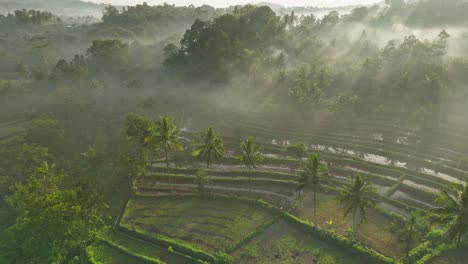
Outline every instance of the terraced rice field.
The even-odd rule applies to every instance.
[[[308,153],[317,153],[321,161],[329,166],[334,181],[328,186],[329,194],[320,194],[317,207],[318,225],[325,229],[332,229],[340,234],[346,234],[351,225],[351,218],[343,219],[343,211],[333,194],[357,172],[367,176],[377,188],[382,200],[378,209],[368,211],[368,223],[358,226],[357,240],[389,257],[400,259],[405,253],[403,246],[387,228],[390,223],[390,211],[405,216],[408,210],[425,210],[434,206],[433,197],[436,192],[447,189],[447,183],[464,180],[468,173],[457,168],[458,160],[468,155],[468,150],[461,146],[454,148],[452,140],[445,139],[442,135],[431,144],[425,144],[418,131],[408,128],[380,123],[359,122],[350,129],[344,124],[325,124],[320,128],[307,127],[300,130],[286,124],[280,128],[273,126],[274,121],[254,122],[246,120],[233,121],[226,118],[215,127],[224,132],[227,155],[213,164],[210,176],[213,181],[207,188],[218,193],[223,193],[261,198],[271,202],[271,195],[279,198],[275,204],[283,210],[289,209],[298,197],[298,176],[300,172],[300,159],[286,155],[286,145],[296,142],[304,142],[308,147]],[[254,206],[232,202],[227,205],[214,200],[197,199],[188,202],[179,197],[159,197],[153,202],[149,199],[140,199],[131,201],[121,223],[129,229],[151,234],[160,234],[186,242],[212,254],[229,248],[248,234],[267,224],[274,216]],[[300,232],[280,221],[269,227],[233,253],[236,263],[311,263],[317,255],[322,256],[319,263],[359,263],[349,256],[342,256],[331,247]],[[254,136],[257,143],[264,146],[266,159],[256,171],[250,172],[233,157],[238,148],[239,136],[230,134],[235,126],[242,127],[244,136]],[[204,168],[202,161],[195,158],[176,163],[170,171],[176,192],[197,193],[194,177],[197,168]],[[146,178],[142,186],[145,192],[168,189],[168,175],[162,164],[154,164],[153,174]],[[312,201],[307,197],[293,213],[302,218],[312,220]],[[184,131],[184,139],[189,142],[197,136]],[[250,185],[249,178],[251,178],[253,193],[248,192]],[[468,138],[459,134],[467,143]]]
[[[361,263],[357,258],[338,249],[329,244],[321,242],[320,240],[314,239],[313,235],[302,232],[295,228],[290,226],[284,222],[280,221],[270,227],[265,231],[247,244],[235,251],[233,255],[235,263],[284,264],[305,264],[314,263],[314,260],[318,260],[322,264],[356,264]]]
[[[26,119],[22,117],[17,117],[19,118],[6,118],[0,119],[0,143],[8,140],[14,137],[19,135],[26,130],[27,126],[29,125],[29,121]]]
[[[101,242],[94,245],[88,247],[88,252],[94,259],[97,263],[102,264],[143,264],[147,262],[141,260],[123,252],[103,242]]]
[[[368,213],[368,222],[358,226],[356,237],[358,241],[360,241],[385,255],[398,259],[405,255],[405,250],[401,242],[387,229],[392,220],[386,215],[376,210],[370,210]],[[351,228],[352,222],[351,216],[344,218],[342,209],[339,203],[333,195],[325,194],[321,194],[317,196],[317,223],[321,228],[334,230],[334,231],[344,235],[349,228]],[[303,202],[297,209],[295,213],[301,218],[305,218],[311,221],[313,220],[313,201],[310,196],[306,196]]]
[[[118,247],[125,249],[127,251],[137,255],[143,256],[167,263],[176,264],[186,264],[195,263],[196,261],[184,255],[173,252],[169,252],[167,248],[164,248],[154,244],[134,238],[128,235],[115,230],[106,229],[100,232],[99,237]]]
[[[237,243],[249,235],[275,219],[276,214],[252,204],[234,200],[218,198],[219,199],[205,199],[197,197],[190,197],[190,199],[182,197],[161,197],[155,198],[149,197],[140,197],[129,201],[127,208],[122,218],[121,225],[130,229],[149,234],[158,234],[189,243],[202,250],[212,253],[225,250],[229,247]]]

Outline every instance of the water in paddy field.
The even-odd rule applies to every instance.
[[[456,178],[446,174],[442,173],[436,173],[434,170],[426,168],[422,168],[418,170],[426,174],[437,177],[444,180],[455,183],[463,183],[458,179]]]
[[[416,204],[419,204],[426,207],[433,207],[431,204],[424,202],[414,198],[402,191],[398,190],[390,196],[391,199],[404,201],[407,200],[412,202]]]
[[[415,182],[409,180],[405,180],[404,179],[403,184],[418,189],[429,192],[436,193],[440,190],[423,185],[415,183]]]
[[[366,161],[375,163],[383,165],[390,165],[391,163],[392,162],[388,160],[388,158],[379,155],[373,154],[364,154],[364,160]]]
[[[378,194],[383,196],[386,195],[391,188],[392,187],[389,187],[377,185],[374,184],[374,186],[377,190]]]

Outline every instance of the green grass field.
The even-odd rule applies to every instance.
[[[136,254],[159,260],[163,262],[174,264],[185,264],[194,263],[194,260],[190,259],[190,258],[180,254],[174,253],[169,252],[167,248],[160,247],[154,244],[137,239],[125,234],[118,231],[114,231],[109,229],[106,229],[100,232],[99,237],[128,250]]]
[[[147,263],[139,259],[125,253],[113,247],[102,242],[93,245],[88,247],[89,254],[93,256],[94,260],[101,264],[142,264]]]
[[[391,219],[387,216],[375,210],[369,210],[367,217],[368,222],[358,226],[356,239],[368,245],[372,248],[386,255],[397,259],[403,257],[405,254],[403,245],[397,239],[389,230],[387,226],[391,223]],[[319,226],[326,229],[329,228],[334,230],[339,233],[343,234],[351,227],[352,223],[351,217],[343,218],[343,210],[334,196],[325,194],[317,194],[317,221]],[[308,195],[297,209],[296,213],[299,217],[313,220],[313,200],[309,197],[312,195]],[[332,224],[327,223],[331,220]]]
[[[165,197],[155,198],[141,197],[130,200],[122,219],[121,224],[126,227],[147,233],[160,234],[175,239],[189,243],[202,250],[212,253],[224,250],[242,240],[250,234],[275,219],[275,214],[256,205],[236,200],[219,197],[215,199],[206,199],[190,196],[189,198],[181,197]]]
[[[309,264],[316,260],[321,264],[357,264],[361,262],[351,255],[347,255],[343,251],[333,247],[333,245],[327,244],[313,238],[311,234],[305,233],[281,221],[272,226],[248,243],[234,252],[235,263],[279,264]]]

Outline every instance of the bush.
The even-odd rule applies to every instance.
[[[318,228],[314,228],[314,225],[309,223],[294,216],[288,213],[283,214],[286,221],[307,232],[313,233],[325,241],[332,244],[336,245],[337,247],[349,252],[354,253],[363,258],[363,263],[391,264],[395,263],[394,260],[383,255],[352,240],[339,235],[333,232],[325,230]]]
[[[221,253],[217,253],[215,257],[215,264],[232,264],[233,262],[233,258],[229,255],[223,252],[219,252]]]

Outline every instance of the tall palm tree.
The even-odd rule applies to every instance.
[[[423,234],[427,233],[428,226],[424,220],[423,222],[423,217],[419,211],[414,211],[410,213],[410,217],[404,217],[393,215],[392,222],[389,227],[390,231],[395,234],[399,241],[403,242],[405,245],[406,254],[406,258],[408,261],[409,253],[414,245],[423,238]]]
[[[155,126],[154,140],[159,144],[164,152],[167,171],[169,175],[169,183],[171,187],[171,192],[173,192],[172,178],[169,172],[168,152],[172,150],[183,150],[183,145],[179,141],[179,131],[176,126],[174,122],[172,117],[168,116],[160,116],[158,121],[156,121]]]
[[[450,240],[456,242],[456,247],[459,248],[461,240],[464,235],[468,233],[468,185],[464,185],[460,183],[449,183],[450,193],[447,191],[441,191],[436,195],[434,201],[441,206],[434,208],[429,211],[432,213],[435,219],[433,224],[441,224],[448,225],[448,229],[447,234]]]
[[[353,178],[352,182],[348,185],[344,185],[338,197],[338,199],[343,206],[345,211],[344,218],[346,218],[351,212],[352,216],[352,232],[354,239],[356,232],[356,218],[358,212],[360,214],[361,222],[367,222],[366,214],[368,209],[377,207],[378,201],[377,196],[378,198],[377,190],[369,180],[366,177],[361,175],[360,173],[356,173]]]
[[[248,168],[249,172],[248,176],[249,182],[249,190],[252,194],[252,176],[251,172],[257,168],[264,159],[263,150],[262,146],[255,145],[253,137],[250,137],[240,143],[240,150],[236,156],[236,159],[242,162]]]
[[[317,154],[314,154],[307,158],[307,159],[302,165],[303,171],[299,180],[299,189],[300,191],[304,190],[313,192],[313,216],[314,226],[318,225],[317,224],[316,217],[316,194],[324,185],[329,183],[330,179],[327,166],[320,164]]]
[[[212,162],[216,159],[222,158],[226,152],[224,148],[224,144],[223,140],[220,136],[216,134],[215,130],[211,127],[209,127],[206,132],[202,134],[194,150],[194,155],[200,158],[205,159],[207,166],[208,170],[212,170],[211,169]],[[213,182],[211,178],[210,184],[213,185]]]

